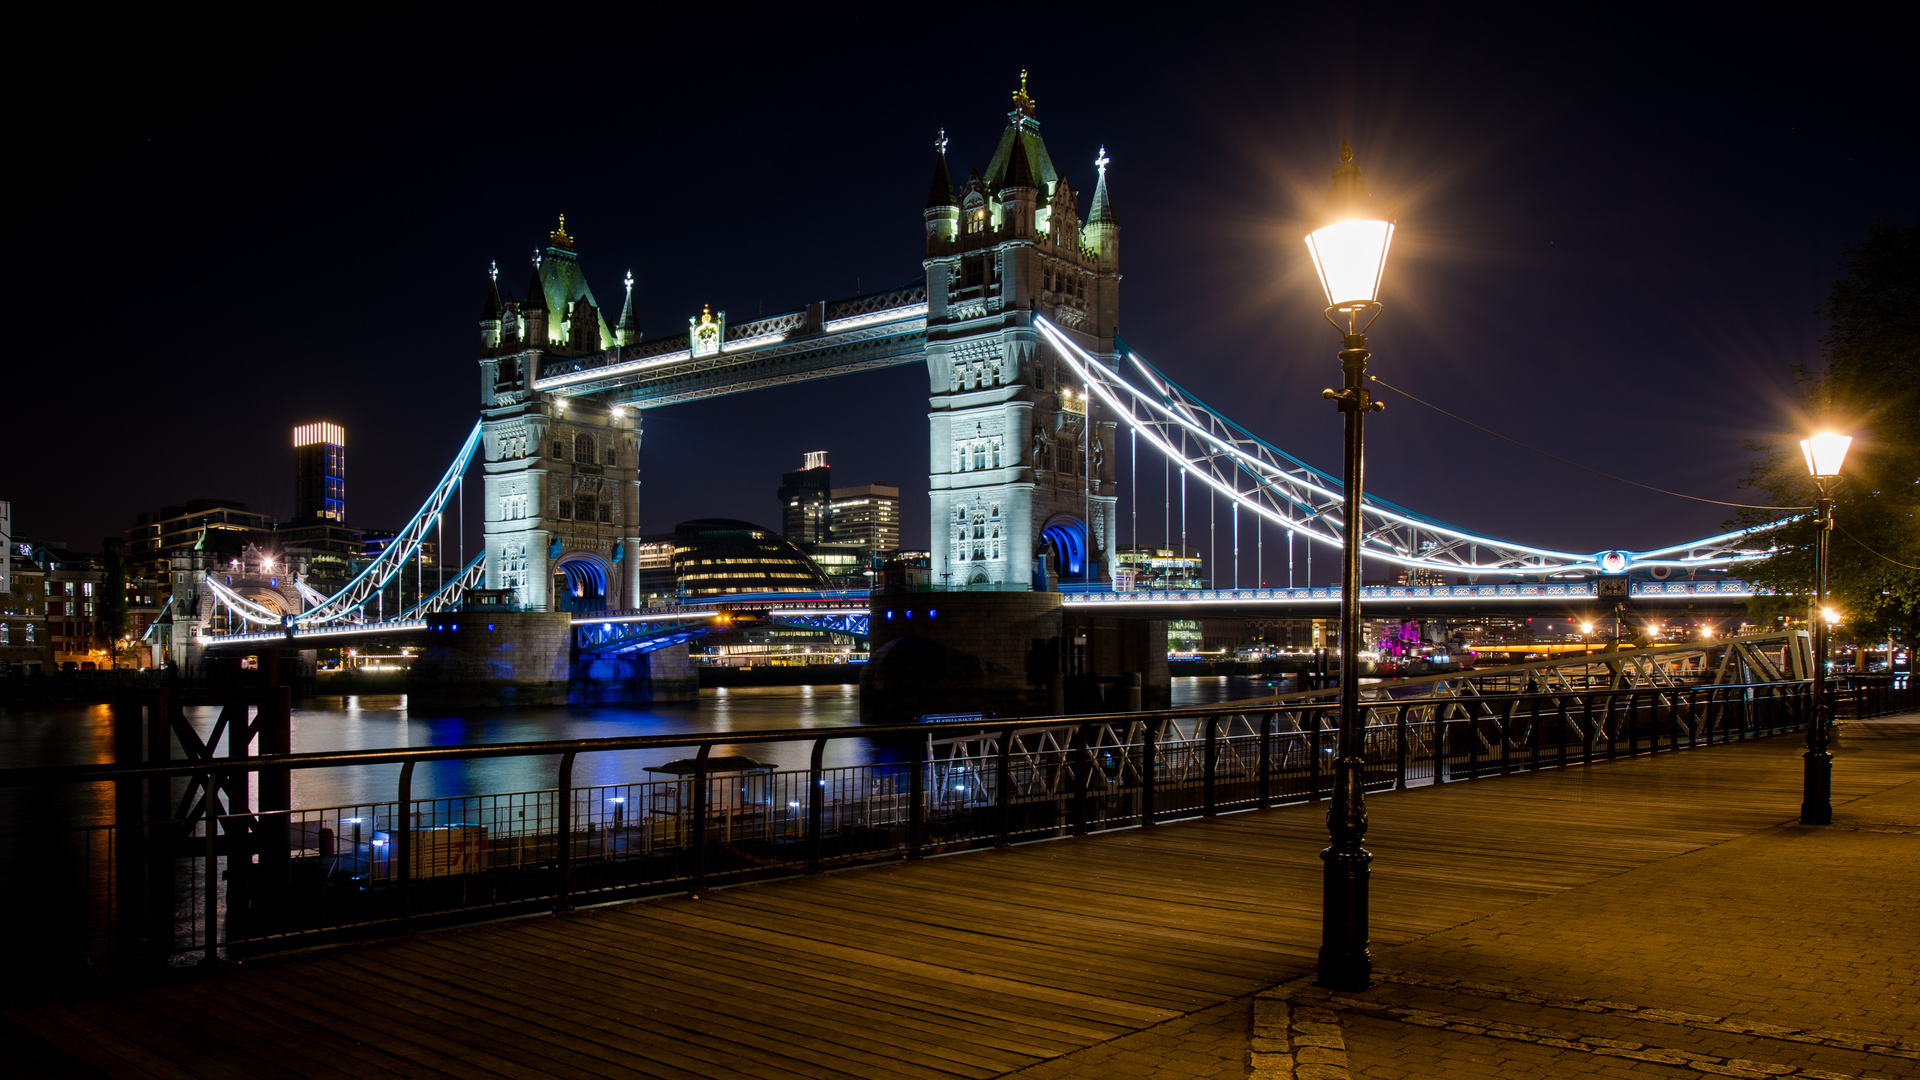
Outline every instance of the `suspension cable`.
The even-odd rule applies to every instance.
[[[1835,520],[1834,525],[1841,533],[1860,547],[1876,557],[1895,566],[1911,570],[1920,570],[1920,566],[1903,563],[1893,559],[1877,551],[1855,537]]]
[[[1738,508],[1785,512],[1801,512],[1817,509],[1812,506],[1799,506],[1785,507],[1750,504],[1703,498],[1656,487],[1601,471],[1540,449],[1466,419],[1430,403],[1384,381],[1373,375],[1368,375],[1372,381],[1413,401],[1454,420],[1532,452],[1570,466],[1622,483],[1678,498],[1704,503]]]

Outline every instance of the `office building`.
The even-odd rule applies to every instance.
[[[346,521],[344,428],[332,423],[318,422],[296,426],[293,430],[293,444],[295,452],[295,485],[294,522],[323,521],[341,523]]]
[[[900,537],[899,488],[877,483],[832,489],[830,495],[829,518],[829,534],[832,545],[862,549],[870,556],[879,556],[898,549]]]

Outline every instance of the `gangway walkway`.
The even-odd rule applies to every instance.
[[[0,1066],[9,1076],[911,1077],[1248,1075],[1249,1025],[1302,1005],[1318,942],[1322,807],[1295,805],[948,858],[931,858],[241,963],[200,979],[7,1012]],[[1675,753],[1371,796],[1376,965],[1394,976],[1358,1003],[1319,1003],[1344,1031],[1354,1075],[1401,1076],[1414,1058],[1427,1076],[1679,1075],[1767,1075],[1653,1057],[1647,1047],[1687,1046],[1698,1061],[1778,1062],[1805,1076],[1913,1076],[1920,928],[1910,916],[1920,861],[1920,716],[1847,724],[1837,748],[1833,828],[1797,827],[1801,739],[1791,734]],[[1569,997],[1606,1000],[1643,1016],[1592,1008],[1539,1017]],[[1395,1020],[1395,1011],[1442,1017],[1438,1026]],[[1513,1034],[1558,1033],[1572,1050]]]

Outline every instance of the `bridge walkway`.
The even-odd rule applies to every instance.
[[[1856,1077],[1915,1076],[1920,1061],[1865,1046],[1919,1029],[1920,927],[1912,917],[1920,865],[1920,716],[1848,726],[1835,773],[1836,827],[1795,827],[1800,767],[1797,735],[1371,797],[1375,962],[1394,977],[1368,993],[1325,1001],[1306,985],[1318,943],[1320,807],[1293,806],[961,856],[873,867],[246,962],[213,975],[7,1013],[0,1070],[11,1076],[300,1077],[988,1077],[1245,1076],[1282,1076],[1372,1076],[1695,1075],[1713,1071],[1610,1046],[1691,1047],[1699,1063],[1737,1058]],[[1780,1026],[1864,1033],[1858,1046],[1815,1044],[1580,1008],[1543,1021],[1543,995],[1579,997]],[[1608,1044],[1544,1044],[1537,1033],[1572,1026]],[[1300,1042],[1302,1018],[1327,1020],[1347,1041],[1338,1034]],[[1469,1018],[1448,1028],[1405,1019],[1411,1012]],[[1295,1041],[1249,1043],[1254,1026]]]

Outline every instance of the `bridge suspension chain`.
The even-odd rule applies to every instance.
[[[1034,322],[1092,394],[1151,447],[1158,450],[1181,471],[1181,549],[1186,550],[1186,477],[1191,474],[1210,494],[1247,509],[1258,523],[1270,523],[1288,530],[1290,552],[1294,532],[1308,540],[1309,580],[1312,547],[1316,542],[1339,550],[1344,542],[1344,499],[1341,480],[1270,445],[1175,383],[1131,350],[1125,359],[1138,373],[1131,378],[1090,354],[1043,316]],[[1788,520],[1655,549],[1571,552],[1535,547],[1471,532],[1368,494],[1363,498],[1362,549],[1366,557],[1408,567],[1470,573],[1618,572],[1629,567],[1722,567],[1766,556],[1771,547],[1763,535]],[[1601,560],[1618,554],[1619,564],[1603,566]]]
[[[411,562],[416,560],[430,529],[435,528],[449,503],[461,489],[464,475],[481,440],[482,426],[477,421],[447,471],[416,513],[374,561],[337,593],[292,618],[295,626],[314,627],[338,621],[363,612],[366,605],[382,596],[384,588]],[[460,578],[465,578],[475,565],[470,563]]]

